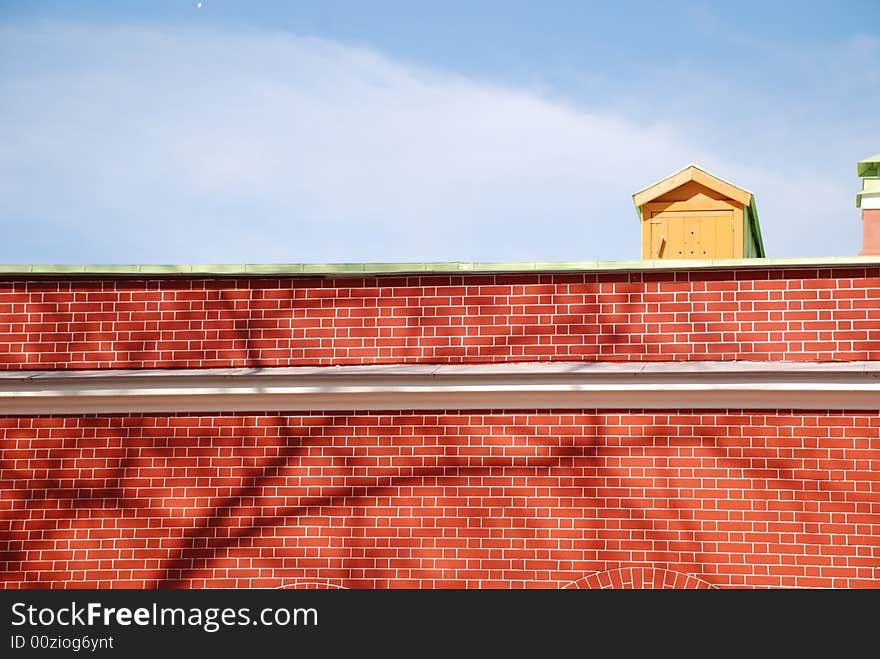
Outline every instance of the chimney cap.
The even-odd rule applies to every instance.
[[[875,177],[880,176],[880,153],[860,161],[857,164],[858,177]]]

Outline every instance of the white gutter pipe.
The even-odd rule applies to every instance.
[[[880,410],[880,362],[818,363],[758,362],[609,363],[553,362],[545,363],[474,365],[420,365],[178,370],[30,371],[0,372],[0,415],[190,412],[277,411],[549,409],[747,409]]]

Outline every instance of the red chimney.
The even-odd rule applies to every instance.
[[[880,153],[870,158],[858,162],[857,167],[858,174],[862,179],[862,191],[857,194],[857,207],[862,208],[863,233],[862,249],[858,255],[875,256],[880,256]]]

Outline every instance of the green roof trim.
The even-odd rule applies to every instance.
[[[858,177],[876,177],[880,176],[880,153],[860,161],[857,164]]]
[[[758,257],[763,258],[765,257],[765,253],[763,241],[757,212],[755,196],[750,193],[750,203],[747,209],[748,220],[751,224],[752,232],[752,236],[755,241],[755,245]]]
[[[718,269],[777,268],[789,267],[880,266],[880,256],[831,256],[823,257],[663,260],[579,261],[565,262],[442,262],[374,263],[282,264],[218,264],[142,265],[0,264],[0,277],[41,276],[142,277],[200,277],[205,276],[228,277],[257,276],[367,276],[409,274],[470,274],[598,272],[664,271]]]

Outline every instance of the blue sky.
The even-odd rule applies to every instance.
[[[0,242],[0,261],[9,263],[264,262],[629,259],[639,256],[639,230],[630,194],[693,161],[755,193],[769,256],[853,255],[861,247],[855,162],[880,150],[876,119],[880,90],[880,7],[872,2],[785,3],[351,2],[292,3],[211,1],[91,2],[0,2],[0,222],[7,240]]]

